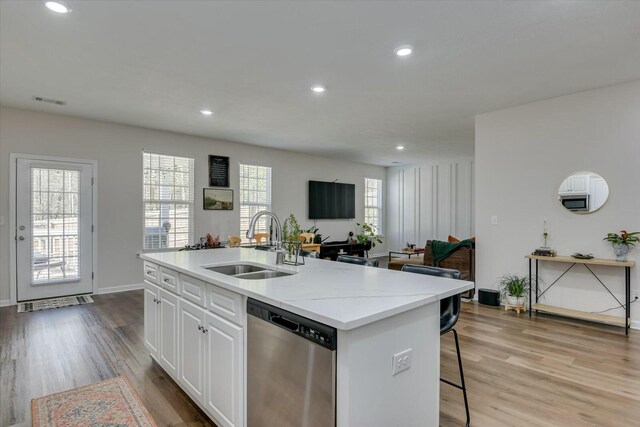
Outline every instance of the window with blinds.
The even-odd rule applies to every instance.
[[[246,235],[252,217],[261,210],[271,210],[271,168],[262,166],[239,164],[240,182],[240,236],[243,242],[248,242]],[[268,233],[270,222],[267,217],[263,217],[259,221],[256,228],[256,233]]]
[[[376,227],[378,235],[383,233],[382,226],[382,180],[377,179],[365,178],[364,208],[365,212],[364,221]]]
[[[177,248],[193,243],[194,207],[194,159],[190,158],[143,152],[143,193],[144,215],[143,249],[154,249]]]

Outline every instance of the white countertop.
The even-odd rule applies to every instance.
[[[310,258],[305,258],[306,264],[298,266],[275,265],[275,253],[255,250],[250,248],[232,248],[224,249],[140,254],[142,258],[226,289],[267,303],[342,330],[350,330],[474,288],[473,282],[449,279]],[[203,268],[240,262],[264,266],[270,269],[297,272],[293,275],[263,280],[244,280],[208,270]]]

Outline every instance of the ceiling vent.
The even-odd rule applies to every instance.
[[[64,101],[50,98],[46,98],[37,96],[33,96],[33,101],[48,103],[61,106],[63,106],[67,103]]]

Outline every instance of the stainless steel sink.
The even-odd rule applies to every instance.
[[[204,267],[208,270],[227,275],[234,276],[241,274],[266,271],[266,269],[262,267],[246,264],[231,264],[233,265],[228,265],[209,267]]]
[[[295,272],[287,272],[268,269],[264,267],[247,264],[231,264],[227,265],[208,267],[203,267],[211,271],[235,277],[239,279],[252,280],[258,280],[289,276],[295,274]]]
[[[268,279],[280,277],[289,276],[296,273],[291,273],[287,272],[270,270],[261,271],[243,274],[234,276],[240,279],[251,280],[255,280]]]

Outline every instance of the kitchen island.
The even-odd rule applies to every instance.
[[[337,338],[333,376],[333,394],[335,426],[437,426],[439,417],[439,375],[440,369],[439,300],[471,289],[474,283],[308,258],[301,266],[275,265],[275,253],[239,248],[213,251],[174,252],[143,254],[145,285],[145,343],[152,357],[219,426],[250,426],[252,408],[247,407],[247,349],[250,345],[247,330],[247,301],[251,299],[336,329]],[[224,274],[219,267],[237,264],[278,271],[279,277],[255,279],[255,274]],[[308,426],[319,425],[305,419]]]

